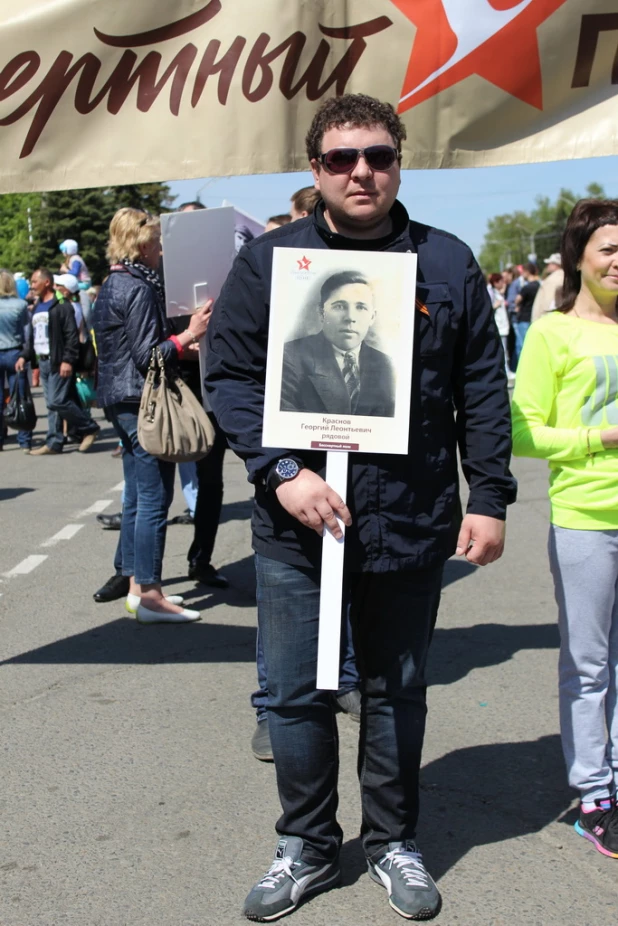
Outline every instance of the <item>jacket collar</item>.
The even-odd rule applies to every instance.
[[[332,231],[325,218],[325,201],[320,200],[313,213],[314,224],[318,233],[330,248],[334,249],[379,251],[390,247],[395,242],[404,237],[409,231],[409,216],[403,204],[396,200],[390,211],[393,229],[389,235],[376,239],[362,239],[350,238]]]

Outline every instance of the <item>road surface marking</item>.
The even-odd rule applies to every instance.
[[[69,524],[62,528],[59,532],[49,539],[41,544],[42,546],[47,547],[52,546],[59,542],[59,541],[72,539],[82,528],[84,524]]]
[[[121,482],[114,486],[110,491],[123,491],[124,489],[124,481],[121,481]]]
[[[102,512],[112,504],[112,500],[99,500],[94,503],[88,508],[79,513],[76,517],[80,518],[86,516],[93,514],[97,514]]]
[[[7,577],[11,577],[19,575],[25,575],[31,572],[39,565],[47,559],[47,555],[32,555],[29,556],[8,572],[3,574]]]

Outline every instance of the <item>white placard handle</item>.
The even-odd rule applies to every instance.
[[[330,531],[325,528],[323,538],[320,596],[319,629],[317,669],[317,688],[327,690],[339,690],[343,578],[343,570],[345,546],[345,524],[338,518],[339,523],[344,533],[344,537],[337,541]],[[347,493],[348,453],[343,451],[327,451],[326,456],[326,482],[345,502]]]

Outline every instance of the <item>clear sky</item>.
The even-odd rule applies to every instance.
[[[478,253],[482,244],[488,220],[498,214],[510,213],[517,209],[528,211],[534,207],[536,197],[543,194],[555,199],[561,188],[569,188],[576,194],[583,194],[588,184],[594,181],[603,185],[608,196],[618,198],[618,155],[604,158],[563,161],[540,164],[468,169],[403,171],[399,197],[412,217],[455,234],[467,242]],[[199,197],[206,206],[220,206],[225,199],[257,218],[264,220],[271,215],[289,211],[289,196],[301,187],[312,183],[311,173],[257,175],[170,182],[172,193],[177,196],[176,204]]]

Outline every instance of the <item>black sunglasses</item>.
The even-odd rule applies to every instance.
[[[376,171],[388,171],[399,158],[399,152],[391,146],[378,144],[363,149],[343,147],[331,149],[319,156],[318,161],[324,165],[329,172],[336,174],[350,173],[356,166],[361,155],[363,156],[370,169]]]

